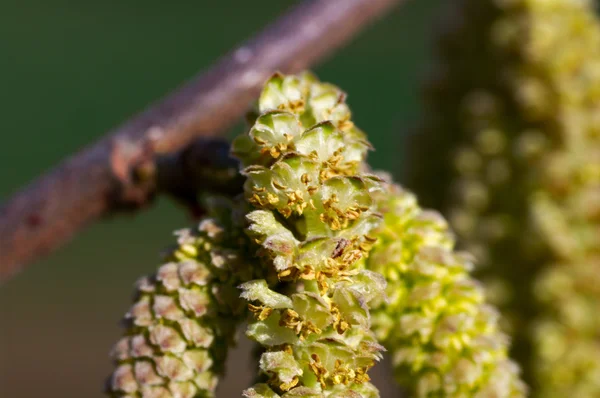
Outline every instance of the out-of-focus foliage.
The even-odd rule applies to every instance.
[[[426,89],[424,124],[412,149],[410,187],[415,189],[425,204],[442,210],[447,214],[461,245],[475,254],[485,266],[479,271],[505,312],[509,329],[515,338],[514,353],[522,362],[537,394],[542,397],[596,397],[600,395],[600,290],[595,282],[600,271],[600,23],[595,14],[595,2],[586,0],[464,0],[453,2],[448,28],[439,40],[439,58],[435,75]]]
[[[473,266],[471,256],[454,250],[454,240],[445,221],[437,212],[421,210],[414,195],[392,184],[386,184],[387,191],[376,195],[380,211],[384,214],[384,222],[375,232],[378,239],[366,262],[367,269],[382,273],[386,277],[389,302],[376,304],[373,313],[373,326],[377,337],[390,352],[397,380],[417,397],[476,397],[481,398],[524,397],[526,389],[520,379],[518,366],[507,358],[508,339],[499,329],[497,322],[499,316],[496,310],[486,303],[483,289],[469,274]]]

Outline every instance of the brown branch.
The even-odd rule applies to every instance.
[[[66,242],[85,226],[119,209],[143,206],[154,193],[151,187],[141,187],[130,178],[133,168],[159,154],[167,154],[181,149],[197,137],[216,135],[240,117],[254,99],[262,83],[276,70],[288,73],[299,71],[310,66],[349,39],[367,24],[400,0],[314,0],[304,2],[290,11],[251,40],[226,56],[209,69],[161,101],[117,128],[105,138],[70,158],[17,193],[0,207],[0,280],[5,279],[28,263],[54,250]]]

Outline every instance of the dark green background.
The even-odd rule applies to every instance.
[[[232,0],[195,1],[123,0],[88,1],[46,0],[0,0],[0,196],[1,200],[69,154],[96,140],[110,129],[210,64],[229,49],[250,36],[295,2],[275,0],[252,1]],[[133,281],[156,268],[159,249],[172,241],[171,230],[187,225],[185,215],[173,204],[164,199],[149,211],[100,223],[81,233],[73,242],[0,287],[0,397],[96,397],[110,368],[107,352],[120,333],[117,322],[128,307]],[[443,0],[410,1],[362,34],[315,69],[321,79],[335,83],[348,92],[356,123],[368,132],[377,150],[370,158],[372,165],[398,171],[401,167],[401,135],[418,120],[418,86],[426,71],[437,8]],[[237,361],[221,396],[239,396],[240,389],[248,382],[247,370],[254,366],[244,359]],[[390,390],[382,396],[393,396]]]

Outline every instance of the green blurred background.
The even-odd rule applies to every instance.
[[[297,1],[285,0],[244,1],[240,0],[200,1],[119,0],[91,1],[42,0],[1,0],[0,5],[0,196],[1,200],[68,155],[97,139],[110,129],[186,80],[262,27]],[[0,397],[99,397],[103,380],[111,369],[107,353],[120,334],[118,321],[129,305],[133,282],[140,276],[156,269],[159,249],[172,241],[171,230],[187,225],[185,214],[172,203],[164,199],[148,211],[132,216],[122,216],[92,226],[67,245],[0,287]],[[418,118],[418,90],[431,53],[431,36],[437,20],[437,10],[443,0],[410,1],[362,33],[347,46],[314,69],[321,79],[335,83],[348,92],[356,123],[367,131],[377,151],[370,156],[371,165],[399,172],[402,162],[401,137]],[[244,346],[230,368],[227,384],[220,390],[222,397],[236,396],[249,381],[253,366],[245,357]],[[377,375],[378,383],[390,377],[385,371]],[[396,395],[388,388],[382,397]]]

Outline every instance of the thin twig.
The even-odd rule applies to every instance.
[[[283,16],[253,39],[226,56],[209,69],[161,101],[125,123],[95,144],[70,158],[17,193],[0,207],[0,281],[7,278],[30,262],[54,250],[66,242],[85,226],[121,208],[140,208],[153,196],[152,189],[139,188],[130,177],[132,169],[140,163],[161,154],[177,151],[199,136],[215,136],[239,118],[254,99],[262,83],[276,70],[288,73],[297,72],[313,64],[349,39],[368,23],[384,13],[399,0],[314,0],[304,2]]]

